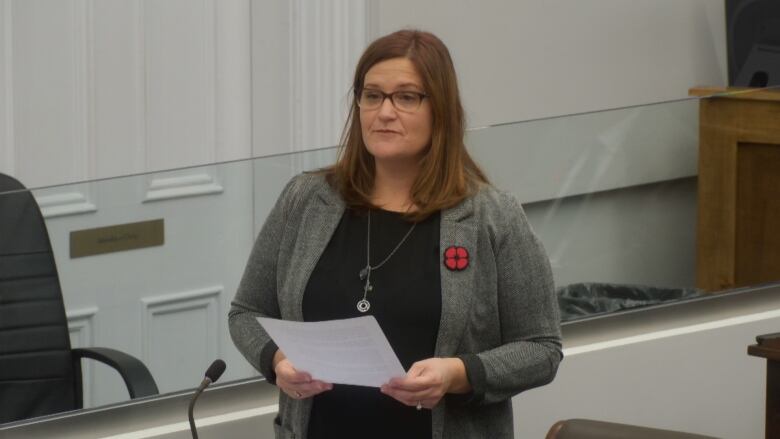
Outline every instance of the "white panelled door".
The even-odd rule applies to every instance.
[[[280,0],[0,0],[0,171],[14,175],[34,191],[44,211],[61,278],[73,346],[110,346],[137,356],[147,364],[163,392],[196,386],[212,358],[223,357],[228,365],[224,380],[256,374],[229,341],[226,315],[258,227],[287,179],[301,170],[330,163],[333,152],[217,165],[212,163],[336,144],[344,119],[352,69],[367,40],[368,1],[338,0],[330,3]],[[71,260],[68,235],[73,231],[160,218],[165,220],[165,245]],[[95,406],[128,398],[116,372],[94,362],[85,368],[85,403]],[[163,173],[158,171],[196,165],[210,165]],[[99,179],[145,173],[136,177]]]
[[[250,0],[165,0],[0,0],[0,172],[12,173],[30,188],[246,158],[251,155]],[[227,311],[253,241],[253,171],[250,163],[237,163],[79,184],[57,186],[35,191],[45,215],[60,274],[73,346],[112,346],[142,359],[152,372],[162,393],[197,386],[212,359],[222,356],[229,365],[224,379],[252,376],[255,372],[234,348],[227,331]],[[164,246],[72,259],[69,254],[69,235],[72,231],[160,218],[165,220]],[[85,367],[85,403],[95,406],[128,398],[120,377],[108,367],[91,363]]]

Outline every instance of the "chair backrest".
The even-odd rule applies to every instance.
[[[713,437],[676,431],[659,429],[625,424],[584,419],[570,419],[555,423],[546,435],[546,439],[718,439]]]
[[[47,230],[38,205],[31,193],[14,178],[0,173],[0,408],[0,422],[6,422],[79,408],[81,399],[80,378],[75,378],[67,321],[55,262]]]

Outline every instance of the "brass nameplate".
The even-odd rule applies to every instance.
[[[154,220],[74,231],[70,232],[70,257],[75,258],[122,251],[164,245],[164,219]]]

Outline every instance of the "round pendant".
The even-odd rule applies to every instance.
[[[365,299],[361,299],[357,304],[357,308],[360,312],[364,313],[368,311],[370,308],[370,302]]]

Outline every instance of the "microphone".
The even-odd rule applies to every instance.
[[[220,359],[216,359],[209,367],[205,373],[205,377],[191,399],[188,409],[188,415],[190,427],[193,439],[198,439],[198,437],[193,414],[195,402],[202,392],[212,383],[217,381],[224,372],[226,368],[225,362]]]

